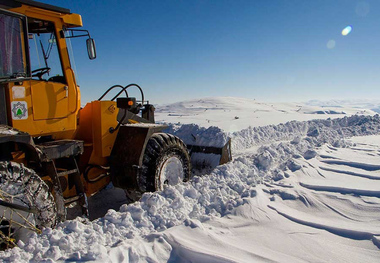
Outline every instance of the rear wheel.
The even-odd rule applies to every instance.
[[[20,164],[11,162],[0,162],[0,244],[2,249],[14,247],[18,240],[22,240],[28,236],[31,232],[35,232],[39,233],[43,227],[54,227],[57,222],[57,218],[56,205],[53,197],[46,183],[32,170]]]
[[[173,135],[164,133],[155,133],[149,140],[146,147],[143,159],[143,167],[138,179],[139,188],[141,192],[150,192],[162,190],[164,189],[166,185],[175,185],[189,180],[191,176],[190,158],[185,144],[177,137]],[[140,196],[142,196],[135,192],[127,192],[127,197],[136,200]]]

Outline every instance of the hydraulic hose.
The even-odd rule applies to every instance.
[[[118,94],[119,96],[121,93],[121,92],[125,91],[126,96],[127,98],[129,97],[127,92],[128,91],[124,90],[124,87],[120,85],[115,85],[111,87],[98,99],[100,101],[101,100],[113,89],[117,87],[119,87],[123,90],[119,93]],[[113,98],[112,100],[114,100]]]
[[[142,99],[142,106],[144,103],[144,94],[142,89],[139,85],[135,84],[130,84],[126,86],[118,93],[118,94],[111,99],[111,101],[115,100],[121,93],[130,87],[133,86],[137,87],[140,91]]]

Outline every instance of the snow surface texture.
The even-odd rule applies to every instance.
[[[141,201],[121,207],[119,212],[111,210],[102,218],[91,222],[78,219],[62,223],[55,229],[44,229],[42,235],[34,235],[26,243],[19,243],[19,247],[0,253],[1,260],[15,262],[34,261],[43,262],[66,261],[121,262],[307,262],[378,262],[380,258],[380,223],[379,219],[380,203],[380,162],[380,136],[347,139],[352,136],[380,134],[380,117],[376,116],[355,116],[332,120],[294,121],[275,126],[251,127],[231,134],[235,158],[232,162],[215,168],[210,174],[201,177],[195,176],[190,182],[175,186],[168,186],[164,191],[144,194]]]

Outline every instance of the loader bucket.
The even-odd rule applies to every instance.
[[[232,160],[231,147],[231,139],[229,139],[225,145],[221,147],[207,146],[194,145],[188,144],[187,147],[189,151],[191,157],[191,161],[193,168],[197,170],[212,169],[219,165],[224,164]]]
[[[178,123],[174,124],[166,124],[169,126],[163,131],[172,134],[180,138],[187,146],[191,159],[192,168],[193,172],[202,174],[205,172],[209,172],[217,166],[228,162],[232,160],[231,143],[231,139],[225,131],[220,128],[215,126],[203,127],[196,124],[185,124]]]

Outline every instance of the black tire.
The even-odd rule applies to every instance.
[[[150,192],[163,190],[164,185],[173,185],[187,181],[191,178],[191,169],[190,158],[185,144],[177,137],[173,135],[164,133],[154,133],[148,141],[143,158],[143,168],[138,180],[140,190],[143,192],[149,191]]]
[[[21,206],[28,209],[34,209],[35,213],[26,212],[15,208],[11,208],[5,205],[0,207],[0,223],[1,227],[0,234],[0,241],[3,249],[14,246],[17,240],[21,239],[31,231],[38,232],[45,227],[54,227],[57,223],[57,213],[55,201],[46,183],[31,169],[27,168],[22,164],[11,162],[0,162],[0,200],[13,204]]]

